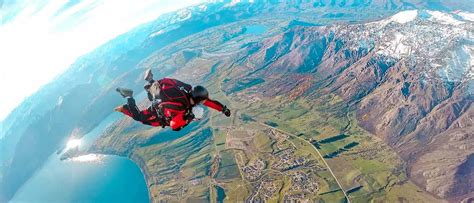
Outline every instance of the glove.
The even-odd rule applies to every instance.
[[[231,115],[231,111],[226,107],[228,106],[224,106],[222,110],[222,112],[226,117],[230,117]]]

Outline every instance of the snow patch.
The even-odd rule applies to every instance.
[[[402,11],[396,14],[391,17],[390,16],[390,21],[399,22],[397,23],[404,24],[413,21],[418,15],[418,11],[416,10],[408,10],[406,11]]]
[[[465,46],[464,48],[466,52],[469,55],[467,75],[468,79],[473,80],[474,80],[474,45],[470,45],[472,46]]]
[[[382,55],[389,56],[396,58],[401,58],[401,57],[409,55],[411,52],[411,47],[404,44],[406,37],[404,34],[398,32],[394,34],[393,39],[393,40],[386,42],[382,45],[379,47],[379,51],[377,51],[377,53]]]
[[[459,25],[464,23],[464,22],[457,20],[452,16],[446,13],[445,13],[438,11],[427,11],[431,16],[429,19],[429,20],[441,23],[441,24],[452,25]]]
[[[459,12],[457,15],[461,17],[465,20],[469,21],[473,21],[474,23],[474,13],[466,12]]]
[[[448,81],[457,81],[474,80],[474,44],[468,44],[462,46],[450,53],[450,56],[446,63],[445,67],[439,70],[439,73],[441,77]]]
[[[404,35],[400,33],[396,33],[394,42],[396,45],[395,50],[395,54],[398,55],[406,55],[410,53],[411,47],[404,44],[403,41],[403,40],[405,37]]]

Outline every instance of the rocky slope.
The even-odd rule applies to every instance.
[[[429,191],[443,198],[453,198],[473,195],[474,188],[468,179],[474,174],[472,166],[473,111],[474,41],[473,35],[474,25],[471,19],[463,19],[456,15],[432,11],[414,11],[405,11],[384,20],[362,24],[319,27],[296,27],[256,45],[257,52],[249,55],[248,61],[253,65],[239,75],[235,80],[242,80],[248,78],[268,78],[260,87],[264,92],[272,92],[268,96],[290,94],[296,89],[308,97],[326,93],[336,92],[356,111],[359,124],[370,132],[382,138],[397,151],[409,164],[409,173],[415,181]],[[304,75],[311,75],[313,82],[307,86]],[[272,91],[277,86],[279,91]],[[286,78],[282,81],[276,78]]]

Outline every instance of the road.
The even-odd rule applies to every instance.
[[[332,170],[329,165],[325,160],[322,155],[320,151],[312,144],[306,140],[297,136],[293,134],[274,127],[273,127],[262,122],[258,122],[259,124],[270,128],[276,130],[280,132],[288,135],[300,140],[310,145],[318,154],[323,162],[326,166],[333,177],[346,198],[347,203],[351,203],[351,202],[346,192],[342,186]],[[227,100],[232,103],[232,101],[230,98],[229,99],[225,93],[223,93],[224,97],[226,97]],[[219,87],[220,88],[217,89],[222,90],[221,83],[218,83]],[[235,117],[232,124],[235,125]],[[236,116],[235,112],[233,116],[236,117]],[[243,175],[241,172],[241,176],[243,177]],[[233,66],[234,64],[230,65]],[[349,122],[351,122],[350,119]]]
[[[259,124],[272,129],[276,130],[280,132],[288,135],[294,137],[292,138],[298,139],[308,144],[314,148],[314,149],[318,154],[323,162],[326,166],[333,177],[341,190],[343,193],[348,203],[352,203],[351,202],[347,194],[342,186],[335,175],[327,162],[326,162],[321,153],[316,147],[306,140],[298,136],[293,134],[277,128],[266,124],[261,122],[259,122]]]

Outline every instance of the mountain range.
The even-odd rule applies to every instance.
[[[474,196],[474,186],[470,180],[474,179],[473,132],[474,22],[473,5],[468,1],[321,1],[277,2],[267,1],[245,2],[226,1],[200,5],[165,15],[153,22],[141,26],[109,42],[91,53],[80,58],[63,74],[26,100],[7,117],[0,128],[1,149],[0,178],[1,200],[9,200],[42,163],[71,137],[79,137],[91,130],[112,113],[111,109],[123,102],[113,90],[118,86],[130,87],[138,92],[143,89],[142,72],[151,67],[158,77],[174,77],[196,84],[206,84],[218,98],[228,102],[236,113],[231,123],[219,123],[219,116],[209,112],[211,119],[203,121],[175,138],[169,138],[168,132],[141,126],[127,119],[117,121],[97,142],[91,151],[130,157],[145,172],[151,200],[184,200],[188,195],[164,195],[163,191],[172,191],[172,179],[197,180],[221,186],[231,199],[230,183],[237,180],[243,181],[247,178],[236,175],[241,168],[261,159],[268,165],[275,163],[265,159],[269,154],[253,157],[242,153],[228,140],[221,140],[225,134],[239,134],[245,126],[258,132],[268,128],[251,126],[260,121],[271,124],[308,142],[317,145],[324,154],[329,166],[334,167],[344,162],[351,164],[345,168],[333,169],[336,177],[347,179],[338,186],[345,191],[362,186],[361,190],[348,195],[355,200],[386,200],[398,186],[405,189],[412,187],[420,193],[420,200],[425,201],[432,197],[437,201],[466,201]],[[183,160],[166,172],[158,170],[165,167],[153,161],[153,155],[164,156],[168,159]],[[364,163],[361,168],[373,166],[375,172],[355,168],[360,157],[378,164]],[[244,200],[259,196],[253,193],[256,186],[250,183],[243,186],[248,192]],[[256,145],[264,149],[271,144],[258,145],[261,139],[255,139],[240,150],[255,150],[251,146]],[[210,200],[213,192],[207,191],[201,193],[194,191],[193,198]],[[290,175],[271,175],[273,181],[283,180]],[[375,170],[380,162],[394,167]],[[195,171],[194,175],[176,176],[188,170]],[[222,164],[221,158],[230,162],[228,171]],[[199,159],[179,150],[203,155]],[[220,171],[235,174],[218,178]],[[369,145],[377,142],[381,150]],[[359,146],[345,148],[351,142]],[[169,143],[174,149],[168,149],[164,143]],[[218,143],[224,143],[225,149],[220,149]],[[164,154],[174,150],[179,154]],[[281,198],[292,198],[282,193]],[[249,156],[246,162],[242,156]],[[261,198],[268,200],[271,196]]]

